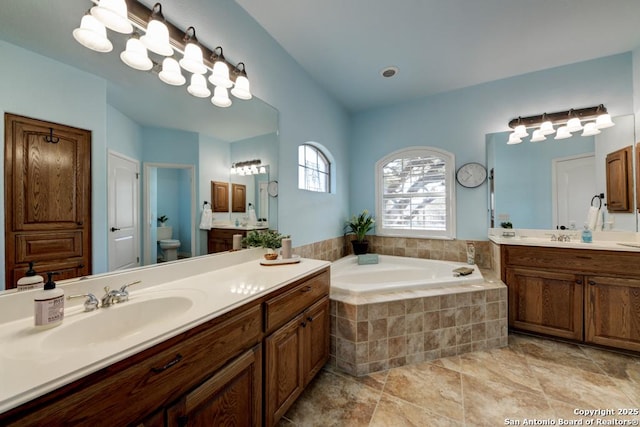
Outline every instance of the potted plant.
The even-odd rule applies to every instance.
[[[160,227],[165,227],[165,223],[170,219],[165,215],[161,215],[163,216],[158,217],[158,219],[157,219],[160,224]]]
[[[249,232],[243,240],[243,244],[249,247],[262,247],[267,249],[267,253],[263,256],[269,260],[275,260],[278,256],[276,250],[282,246],[282,239],[287,238],[290,236],[281,234],[274,230],[254,231],[256,230]]]
[[[375,220],[365,208],[359,215],[353,215],[351,219],[345,223],[345,229],[347,234],[354,234],[355,238],[352,242],[353,250],[354,254],[358,255],[367,253],[368,249],[368,242],[365,238],[367,233],[372,230]]]

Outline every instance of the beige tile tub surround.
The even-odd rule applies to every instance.
[[[456,293],[442,294],[451,290],[440,289],[392,293],[370,298],[368,303],[333,294],[331,302],[331,364],[341,370],[355,376],[365,375],[374,372],[415,363],[482,350],[507,346],[507,290],[503,283],[489,278],[480,289],[470,286],[459,287]]]
[[[390,255],[460,262],[466,262],[466,250],[468,241],[474,243],[476,254],[476,264],[481,268],[492,269],[492,250],[490,241],[445,240],[437,239],[387,237],[370,235],[366,237],[370,243],[369,252],[384,255]],[[352,254],[352,248],[351,244],[352,236],[348,235],[325,240],[293,248],[293,253],[305,258],[310,258],[331,261],[335,261],[345,256]]]

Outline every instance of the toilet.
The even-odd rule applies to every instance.
[[[163,258],[166,261],[170,261],[177,260],[177,251],[181,244],[179,240],[171,239],[172,233],[172,227],[168,226],[164,227],[157,227],[157,237],[161,250],[162,248]]]

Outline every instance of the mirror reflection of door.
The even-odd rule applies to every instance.
[[[553,200],[554,204],[554,225],[558,228],[575,229],[582,230],[584,225],[593,196],[598,193],[595,175],[595,158],[594,153],[558,159],[553,161],[553,170],[555,179]]]
[[[26,273],[29,261],[33,261],[37,272],[55,271],[59,273],[55,279],[63,279],[91,274],[91,131],[10,114],[5,114],[5,253],[6,289],[16,287],[16,281]]]
[[[140,266],[139,235],[139,162],[111,151],[108,156],[108,243],[109,271],[113,271]]]

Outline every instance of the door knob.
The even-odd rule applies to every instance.
[[[112,227],[111,227],[110,231],[113,232],[120,230],[120,228]]]

